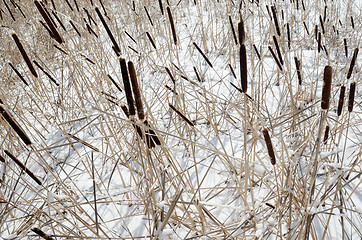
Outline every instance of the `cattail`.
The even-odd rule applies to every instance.
[[[265,127],[262,132],[263,132],[264,138],[267,146],[268,154],[270,158],[272,166],[276,164],[276,160],[272,144],[270,137],[270,136],[267,129]]]
[[[254,43],[253,46],[253,47],[257,55],[259,60],[261,60],[261,57],[258,50],[255,45]]]
[[[291,39],[290,30],[289,23],[287,23],[287,32],[288,46],[289,50],[291,46]]]
[[[38,61],[33,60],[35,61],[33,61],[36,66],[51,80],[55,85],[56,83],[56,86],[59,86],[59,83],[48,73],[44,70],[44,68],[39,65],[40,64],[36,62]]]
[[[337,115],[340,116],[342,112],[344,101],[346,87],[345,86],[341,86],[340,94],[339,99],[337,110]]]
[[[244,23],[242,19],[241,19],[239,23],[238,24],[238,30],[239,44],[242,45],[245,43],[245,32]]]
[[[3,105],[0,105],[0,112],[5,120],[9,123],[9,124],[22,140],[26,145],[28,145],[32,144],[31,141],[24,131],[17,122],[5,108]]]
[[[25,84],[28,86],[29,85],[25,79],[24,78],[13,65],[9,62],[10,67],[13,69],[16,74],[24,83]]]
[[[115,52],[117,56],[119,56],[121,52],[120,48],[117,43],[114,37],[113,36],[113,35],[104,19],[101,13],[97,7],[95,9],[97,14],[101,21],[106,31],[112,42],[114,49]]]
[[[129,61],[128,64],[128,68],[131,81],[132,85],[133,95],[134,93],[135,102],[139,119],[140,121],[144,121],[145,117],[144,108],[143,108],[141,92],[139,86],[135,69],[133,62]]]
[[[49,240],[53,240],[55,239],[51,237],[38,228],[32,228],[31,230],[44,239]]]
[[[52,13],[55,18],[63,29],[65,32],[66,30],[66,29],[64,25],[60,19],[57,15],[55,11],[52,11]]]
[[[9,12],[11,17],[13,20],[13,21],[17,21],[16,20],[11,11],[11,10],[5,1],[3,0],[5,6]]]
[[[51,16],[47,14],[43,7],[39,2],[40,1],[35,0],[34,2],[38,10],[47,24],[52,33],[52,37],[60,44],[61,44],[64,42],[60,34],[54,25],[54,21],[49,17]]]
[[[167,73],[174,84],[175,84],[175,80],[169,69],[170,68],[165,67]]]
[[[318,41],[318,25],[315,25],[315,33],[314,31],[315,35],[315,40]]]
[[[322,33],[325,34],[325,30],[323,22],[321,15],[320,14],[319,18],[322,30]]]
[[[167,5],[166,11],[167,10],[168,15],[171,27],[172,34],[175,46],[176,44],[177,46],[177,38],[175,26],[172,14],[170,9]]]
[[[348,111],[351,112],[353,111],[354,99],[356,86],[356,82],[352,82],[350,85],[349,99],[348,104]]]
[[[127,101],[129,110],[130,117],[134,116],[136,112],[135,113],[135,108],[134,101],[133,97],[130,83],[129,78],[126,60],[122,58],[121,57],[120,62],[121,70],[126,96]]]
[[[300,61],[296,58],[298,57],[294,57],[294,59],[297,71],[298,81],[299,85],[303,84],[302,83],[302,80],[300,68]]]
[[[53,34],[49,28],[48,27],[43,21],[39,20],[39,21],[43,27],[47,30],[48,34],[52,37],[50,38],[54,38]]]
[[[191,126],[193,127],[194,125],[194,123],[192,122],[178,110],[173,106],[174,105],[169,104],[170,108],[174,111],[185,121]]]
[[[247,61],[246,48],[244,44],[243,43],[240,47],[240,70],[241,82],[242,90],[245,94],[247,91]]]
[[[275,6],[271,6],[271,8],[273,16],[276,29],[278,36],[281,36],[280,30],[277,17],[276,8]]]
[[[158,0],[160,9],[161,10],[161,14],[164,15],[163,4],[162,5],[162,0]]]
[[[275,209],[275,206],[269,203],[266,203],[267,206],[273,209]]]
[[[69,54],[62,49],[56,45],[54,44],[53,46],[63,53],[67,55]]]
[[[281,51],[280,50],[278,42],[276,37],[273,35],[273,40],[276,47],[278,56],[281,64],[283,65],[284,63],[282,57]]]
[[[28,55],[20,41],[16,33],[12,33],[12,36],[18,48],[26,63],[32,74],[36,77],[38,77],[37,72],[36,72],[34,67]]]
[[[236,46],[238,43],[238,42],[237,38],[233,24],[231,16],[229,14],[229,24],[230,22],[232,32]]]
[[[199,82],[202,82],[202,80],[199,75],[197,70],[196,67],[193,67],[193,69],[197,78]]]
[[[359,48],[357,47],[354,51],[354,52],[350,65],[347,76],[347,79],[351,79],[350,78],[352,74],[353,69],[355,65],[358,54]]]
[[[29,170],[26,166],[15,157],[12,153],[7,150],[4,150],[5,153],[24,171],[26,171],[24,172],[30,176],[28,177],[31,177],[37,184],[42,185],[41,181]]]
[[[79,36],[80,38],[81,36],[81,35],[79,31],[74,24],[73,21],[69,20],[71,21],[69,21],[71,25],[76,32]]]
[[[325,144],[327,144],[327,142],[329,134],[329,130],[330,128],[328,124],[325,129],[325,132],[323,142]]]
[[[318,32],[318,52],[319,54],[322,47],[321,44],[321,34],[322,33]]]
[[[329,108],[330,94],[331,89],[332,77],[333,71],[331,66],[326,66],[324,70],[323,84],[322,93],[321,109],[326,110]]]
[[[146,34],[152,45],[155,50],[156,48],[156,47],[155,43],[153,39],[149,33],[150,32],[146,32]]]
[[[154,26],[151,18],[145,5],[144,8],[144,9],[149,20],[152,26]]]
[[[354,30],[354,23],[353,16],[350,17],[351,21],[351,25]]]
[[[211,63],[204,53],[203,52],[195,42],[193,42],[193,44],[199,52],[203,57],[210,67],[213,68],[212,64]]]
[[[126,31],[125,30],[126,35],[134,42],[136,43],[134,44],[137,44],[136,40]]]
[[[78,12],[80,11],[76,0],[74,0],[75,5]]]
[[[71,5],[68,0],[65,0],[67,4],[71,10],[72,12],[73,10],[73,9]]]
[[[5,163],[5,159],[0,153],[0,162],[1,162]]]
[[[305,22],[303,20],[303,24],[305,29],[307,33],[307,35],[311,35],[309,33],[309,31]]]
[[[55,22],[50,15],[49,11],[48,11],[43,2],[40,2],[49,19],[50,19],[53,25],[57,28],[57,26]]]
[[[83,8],[83,9],[85,12],[88,18],[88,20],[90,23],[91,25],[92,23],[93,22],[97,27],[97,24],[93,18],[90,14],[87,9]]]
[[[151,137],[154,143],[158,144],[156,145],[161,145],[161,142],[159,138],[154,131],[151,126],[146,119],[144,122],[145,126],[149,128],[147,131],[147,135]]]
[[[280,64],[278,59],[275,54],[273,50],[269,45],[268,48],[276,62],[281,72],[283,70],[281,64]]]
[[[232,74],[235,79],[236,77],[236,75],[232,66],[230,65],[232,64],[228,64],[229,67]]]
[[[347,58],[348,56],[348,50],[347,41],[344,37],[344,42],[345,54]]]

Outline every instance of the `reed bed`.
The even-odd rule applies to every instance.
[[[361,78],[359,49],[362,37],[360,1],[236,1],[203,0],[199,1],[181,1],[35,0],[3,0],[0,7],[1,60],[0,67],[0,239],[319,239],[361,239],[361,149],[362,109],[359,87]]]

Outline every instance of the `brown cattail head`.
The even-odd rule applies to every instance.
[[[332,81],[332,77],[333,71],[331,66],[326,66],[324,70],[323,84],[322,95],[321,107],[323,110],[327,110],[329,108],[330,94]]]
[[[244,44],[243,43],[240,47],[240,66],[241,82],[242,90],[245,94],[247,91],[247,61],[246,48]]]
[[[5,159],[0,153],[0,162],[1,162],[5,163]]]
[[[238,24],[238,34],[240,46],[241,44],[242,46],[245,42],[245,32],[244,23],[242,19],[241,19],[239,23]]]
[[[4,150],[5,153],[27,174],[34,180],[37,184],[42,185],[41,181],[29,170],[26,166],[15,157],[12,153],[7,150]]]
[[[28,86],[29,85],[25,79],[24,78],[14,66],[9,62],[10,67],[12,68],[17,75],[23,82],[25,84]]]
[[[323,143],[326,144],[328,139],[329,131],[330,128],[328,124],[325,129],[324,140],[323,138]]]
[[[348,104],[348,111],[351,112],[353,111],[354,99],[355,96],[356,82],[352,82],[350,85],[349,99]]]
[[[199,52],[203,57],[210,67],[213,68],[213,65],[212,64],[207,57],[200,48],[194,41],[193,44]]]
[[[301,73],[300,68],[300,61],[296,58],[298,57],[294,57],[294,59],[296,67],[298,79],[298,84],[301,85],[302,83]]]
[[[135,115],[136,112],[135,111],[134,101],[131,88],[128,72],[127,65],[125,59],[121,58],[120,60],[121,70],[124,86],[125,91],[126,95],[127,102],[129,110],[129,113],[131,117]]]
[[[0,104],[0,112],[5,120],[6,120],[13,129],[23,141],[26,145],[30,145],[32,144],[31,141],[24,131],[17,122],[5,108],[4,106]]]
[[[54,24],[54,22],[51,18],[49,14],[47,14],[47,13],[43,7],[40,3],[39,1],[35,0],[34,2],[38,10],[47,24],[52,33],[52,37],[60,44],[64,42],[61,36],[56,28]]]
[[[12,37],[14,40],[18,48],[26,63],[31,72],[36,78],[38,77],[37,72],[36,72],[34,67],[28,55],[25,50],[16,33],[12,33]]]
[[[278,36],[281,36],[280,30],[277,17],[276,7],[274,6],[271,7],[271,8],[273,16],[276,29]]]
[[[359,48],[356,48],[354,51],[354,52],[351,62],[347,76],[347,79],[351,79],[350,78],[352,74],[353,69],[355,65],[358,54]]]
[[[276,160],[272,144],[270,136],[267,129],[265,128],[262,130],[267,147],[269,158],[270,156],[271,164],[274,165],[276,164]]]
[[[129,61],[128,64],[128,68],[132,85],[132,88],[135,100],[138,116],[140,121],[144,121],[145,117],[145,115],[142,100],[141,92],[139,86],[135,69],[133,62]]]
[[[345,94],[346,87],[345,86],[341,86],[340,94],[339,99],[337,110],[337,115],[340,116],[342,112],[344,102]]]
[[[171,11],[169,7],[167,6],[166,10],[167,10],[168,15],[171,27],[172,34],[175,46],[176,44],[177,46],[177,38],[175,26]]]
[[[273,37],[273,40],[276,47],[278,56],[281,64],[283,65],[284,63],[283,61],[281,52],[279,46],[277,39],[274,35]]]
[[[38,228],[32,228],[31,230],[38,235],[44,239],[49,240],[53,240],[55,239],[49,236],[49,235],[45,233],[41,230]]]

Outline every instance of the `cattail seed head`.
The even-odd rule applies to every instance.
[[[346,87],[345,86],[341,86],[340,94],[339,99],[337,110],[337,115],[340,116],[342,112],[344,102],[345,94]]]
[[[323,110],[327,110],[329,108],[330,94],[332,81],[332,77],[333,71],[331,66],[326,66],[324,70],[323,84],[322,95],[321,107]]]
[[[351,75],[352,75],[353,69],[355,65],[357,58],[359,50],[359,48],[356,48],[354,51],[354,52],[351,62],[348,72],[347,77],[347,79],[350,79]]]
[[[247,61],[246,48],[244,44],[243,43],[240,47],[240,66],[241,82],[242,90],[245,94],[247,91]]]
[[[240,45],[243,45],[245,42],[245,32],[244,23],[242,19],[241,20],[238,24],[238,33],[239,41]]]
[[[326,144],[328,139],[329,134],[329,130],[330,128],[328,124],[325,129],[324,140],[323,138],[323,143]]]
[[[135,110],[134,101],[131,88],[128,72],[127,65],[125,59],[121,58],[120,61],[121,70],[123,82],[128,106],[129,110],[130,117],[134,116],[135,114]]]
[[[272,144],[270,136],[267,129],[265,128],[262,130],[267,147],[269,158],[270,156],[271,164],[274,165],[276,164],[276,160]]]
[[[168,15],[171,27],[172,34],[175,46],[176,44],[177,46],[177,38],[175,26],[171,11],[169,7],[167,6],[166,10],[167,10]]]
[[[356,82],[352,82],[350,85],[349,99],[348,104],[348,111],[351,112],[353,111],[354,99],[355,96]]]
[[[135,102],[139,119],[140,121],[144,121],[145,117],[144,108],[143,108],[141,92],[139,86],[135,69],[133,62],[129,61],[128,64],[128,68],[132,85],[133,95],[134,93]]]

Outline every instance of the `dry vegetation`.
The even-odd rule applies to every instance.
[[[343,1],[280,0],[274,1],[197,0],[149,0],[131,1],[91,0],[3,0],[0,4],[1,69],[0,96],[0,237],[7,239],[140,239],[361,239],[362,217],[361,166],[362,118],[361,95],[358,90],[361,80],[361,67],[358,56],[362,33],[362,5],[359,0]]]

